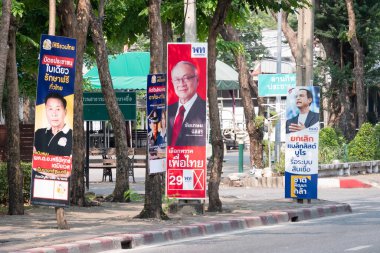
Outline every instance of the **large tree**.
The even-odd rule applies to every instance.
[[[6,66],[7,99],[6,118],[8,145],[8,160],[7,164],[9,191],[9,201],[8,214],[13,215],[20,215],[24,214],[23,180],[23,172],[21,167],[20,150],[19,108],[19,96],[18,81],[16,55],[16,18],[12,16],[9,32],[9,45],[8,58]]]
[[[98,7],[98,15],[96,15],[93,9],[91,13],[90,25],[91,29],[91,34],[95,49],[97,66],[101,84],[101,88],[105,101],[106,107],[108,111],[115,136],[116,156],[117,160],[116,177],[116,181],[113,193],[113,201],[117,201],[121,202],[124,201],[124,192],[129,190],[128,172],[129,168],[128,159],[128,151],[126,129],[124,116],[122,114],[117,102],[115,92],[113,88],[112,81],[109,69],[108,56],[105,39],[103,33],[102,22],[105,18],[104,13],[105,1],[100,0]]]
[[[364,69],[365,73],[364,77],[373,70],[376,69],[376,61],[370,59],[378,58],[378,53],[374,49],[378,43],[379,32],[377,28],[380,16],[379,13],[379,2],[374,0],[368,0],[362,1],[360,5],[352,5],[349,11],[347,3],[343,1],[322,0],[317,2],[316,9],[315,32],[322,44],[328,58],[320,63],[324,70],[331,77],[331,82],[322,81],[321,83],[325,89],[325,97],[328,101],[327,113],[328,119],[328,124],[340,129],[346,138],[350,140],[355,136],[356,129],[362,122],[366,120],[364,93],[365,85],[369,83],[375,78],[372,74],[370,78],[363,80],[361,71]],[[355,17],[355,28],[353,21],[349,21],[350,17]],[[362,60],[365,65],[361,66]],[[375,52],[377,57],[373,57]],[[323,72],[318,75],[323,76]]]
[[[263,168],[263,147],[262,142],[264,135],[263,131],[264,127],[264,117],[257,117],[254,110],[254,106],[251,94],[253,93],[251,89],[253,88],[250,83],[254,84],[249,74],[246,58],[245,52],[242,48],[241,50],[232,50],[235,58],[235,60],[239,75],[240,92],[242,99],[242,101],[246,123],[246,127],[249,138],[250,144],[250,158],[251,166],[256,166],[259,168]],[[231,41],[240,44],[239,34],[235,28],[230,25],[224,25],[223,29],[221,33],[223,37],[226,41]],[[262,104],[263,100],[257,97],[259,101],[260,99],[258,106],[261,106],[260,101]]]
[[[149,16],[150,45],[150,73],[153,74],[163,73],[163,60],[162,25],[160,14],[160,10],[161,0],[149,0],[149,4],[148,8]],[[145,200],[144,207],[140,214],[136,217],[141,218],[151,218],[168,219],[167,215],[163,212],[162,205],[162,196],[163,182],[161,174],[149,174],[149,162],[147,165],[145,176]]]
[[[3,0],[2,3],[2,11],[1,20],[0,35],[1,33],[0,42],[0,110],[1,112],[3,95],[4,84],[6,72],[6,65],[8,54],[8,35],[10,22],[11,12],[11,5],[12,1],[10,0]]]
[[[61,21],[61,31],[64,36],[73,37],[77,39],[77,48],[75,84],[74,93],[74,120],[73,143],[73,168],[71,178],[71,202],[76,205],[83,206],[86,204],[84,195],[85,191],[84,180],[84,163],[85,153],[84,138],[85,140],[83,121],[83,76],[82,72],[89,24],[90,14],[90,2],[87,0],[80,0],[76,6],[76,15],[75,12],[75,7],[73,2],[69,0],[62,0],[58,9],[58,14]]]
[[[366,113],[365,95],[364,72],[364,55],[362,46],[360,44],[357,34],[356,22],[356,17],[355,13],[353,0],[346,0],[347,11],[348,15],[348,35],[347,33],[348,40],[353,50],[354,57],[354,83],[356,95],[356,102],[358,122],[359,127],[367,120]]]
[[[216,51],[216,43],[217,37],[225,21],[229,7],[230,7],[232,0],[218,0],[216,8],[210,26],[209,24],[208,47],[208,91],[209,113],[211,132],[212,155],[210,160],[211,164],[211,171],[208,186],[209,204],[208,211],[222,211],[222,203],[219,197],[219,188],[221,177],[224,152],[223,140],[221,132],[219,111],[217,97],[216,74],[216,69],[215,65],[217,52]]]

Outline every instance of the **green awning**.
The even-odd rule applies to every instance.
[[[150,60],[150,56],[149,52],[128,52],[117,55],[108,56],[109,63],[109,67],[114,89],[124,89],[133,90],[146,89],[147,81],[147,76],[149,73]],[[94,67],[83,76],[86,78],[88,78],[91,84],[92,88],[100,90],[101,86],[97,67]]]
[[[110,71],[114,89],[141,90],[141,89],[145,90],[147,83],[147,75],[149,74],[150,60],[150,52],[127,52],[117,55],[109,56],[108,58],[110,67]],[[228,90],[239,89],[238,74],[235,70],[228,65],[220,61],[216,61],[216,77],[218,90]],[[97,89],[101,89],[97,66],[92,68],[83,76],[90,81],[92,88]]]

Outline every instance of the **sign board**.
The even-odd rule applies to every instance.
[[[296,87],[296,74],[261,74],[259,75],[258,76],[258,95],[261,97],[265,97],[286,96],[287,94],[288,88],[291,88]]]
[[[167,45],[168,65],[168,92],[167,90],[168,118],[167,158],[166,193],[168,198],[187,199],[202,199],[206,198],[206,116],[207,79],[207,43],[170,43]]]
[[[83,115],[85,121],[105,121],[110,119],[108,113],[103,95],[101,92],[83,92],[83,111],[84,117]],[[125,120],[136,120],[136,92],[116,92],[116,97],[120,108],[124,116]]]
[[[35,205],[60,206],[60,207],[69,206],[70,179],[72,168],[72,146],[74,99],[75,67],[76,57],[76,40],[71,38],[46,35],[42,35],[40,42],[40,51],[36,103],[35,129],[32,165],[31,186],[31,203]]]
[[[160,173],[166,171],[166,137],[167,133],[166,106],[166,74],[155,74],[151,75],[148,75],[147,90],[147,124],[148,134],[147,139],[149,154],[148,152],[149,168],[149,174]]]
[[[305,87],[299,87],[288,89],[286,113],[286,136],[285,159],[285,198],[308,199],[317,199],[318,163],[319,120],[319,115],[320,91],[319,87],[309,86]]]

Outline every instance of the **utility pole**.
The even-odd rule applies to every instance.
[[[196,12],[196,0],[184,0],[184,6],[185,26],[185,41],[188,42],[195,42],[197,41]]]
[[[296,70],[296,86],[306,86],[313,85],[313,53],[314,31],[314,10],[315,0],[309,0],[310,7],[301,9],[299,12],[298,23],[297,53],[298,51],[296,62],[297,65]],[[305,203],[304,199],[297,199],[297,203]],[[311,199],[307,199],[307,203],[311,203]]]
[[[296,70],[296,77],[297,75],[296,84],[298,86],[304,86],[313,85],[313,53],[314,31],[314,0],[309,0],[310,7],[299,10],[298,23],[298,28],[297,53],[298,51],[296,62],[297,65]]]
[[[196,42],[197,40],[197,34],[196,13],[196,0],[184,0],[184,7],[185,25],[184,30],[185,28],[185,42],[191,43],[192,42]],[[202,210],[202,214],[203,213],[204,207],[204,201],[199,200],[181,199],[180,198],[179,203],[180,208],[184,206],[189,205],[195,207],[195,210]]]
[[[275,159],[278,164],[280,162],[281,144],[281,110],[280,106],[281,100],[281,96],[276,96],[276,112],[278,116],[276,125],[275,130]],[[281,74],[282,72],[281,68],[282,64],[282,32],[281,28],[282,24],[282,11],[281,9],[278,13],[277,24],[277,66],[276,70],[277,74]]]

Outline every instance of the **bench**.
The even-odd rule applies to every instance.
[[[104,152],[101,153],[103,158],[101,159],[92,159],[92,160],[89,164],[89,169],[103,169],[103,174],[102,181],[106,181],[108,175],[109,179],[109,182],[112,182],[112,169],[116,169],[117,168],[117,164],[115,156],[115,148],[111,148]],[[134,149],[129,149],[128,152],[128,166],[129,168],[128,173],[128,177],[132,177],[133,183],[136,183],[134,175],[134,162],[133,164],[134,156]],[[97,155],[101,154],[98,152],[91,152],[91,154]]]

